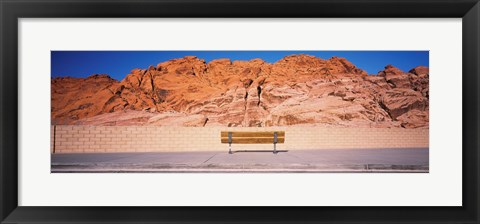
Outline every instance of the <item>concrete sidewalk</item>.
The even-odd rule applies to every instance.
[[[154,152],[122,153],[92,153],[70,154],[52,154],[52,173],[65,172],[276,172],[408,172],[429,172],[429,148],[407,148],[405,149],[344,149],[300,150],[280,151],[277,155],[269,151],[238,151],[231,154],[227,152]]]

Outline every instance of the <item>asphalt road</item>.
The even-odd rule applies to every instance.
[[[227,152],[156,152],[134,153],[92,153],[70,154],[51,154],[52,172],[175,172],[429,172],[429,148],[407,148],[405,149],[344,149],[300,150],[280,151],[277,155],[269,151],[238,151],[231,154]]]

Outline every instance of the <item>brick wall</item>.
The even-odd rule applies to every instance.
[[[51,127],[51,152],[55,141],[55,153],[108,152],[135,152],[158,151],[228,151],[228,144],[220,144],[220,131],[266,131],[281,130],[286,132],[285,144],[277,144],[277,149],[282,150],[309,149],[354,148],[392,148],[429,147],[429,129],[394,129],[372,128],[343,128],[297,127],[234,128],[218,127],[163,127],[141,126],[62,126],[58,125],[54,134],[54,126]],[[232,150],[257,149],[272,149],[273,145],[238,145],[234,144]]]

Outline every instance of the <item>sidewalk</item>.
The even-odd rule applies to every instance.
[[[52,154],[52,173],[71,172],[190,172],[275,172],[397,172],[429,172],[429,148],[409,148],[407,149],[362,149],[300,150],[280,151],[277,155],[269,151],[244,151],[228,154],[227,150],[223,152],[149,152],[127,153],[92,153],[70,154]]]

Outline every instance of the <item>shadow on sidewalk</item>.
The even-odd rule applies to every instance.
[[[232,154],[236,153],[245,152],[267,152],[272,153],[276,151],[272,150],[232,150]],[[288,152],[288,150],[276,150],[277,153],[282,152]]]

